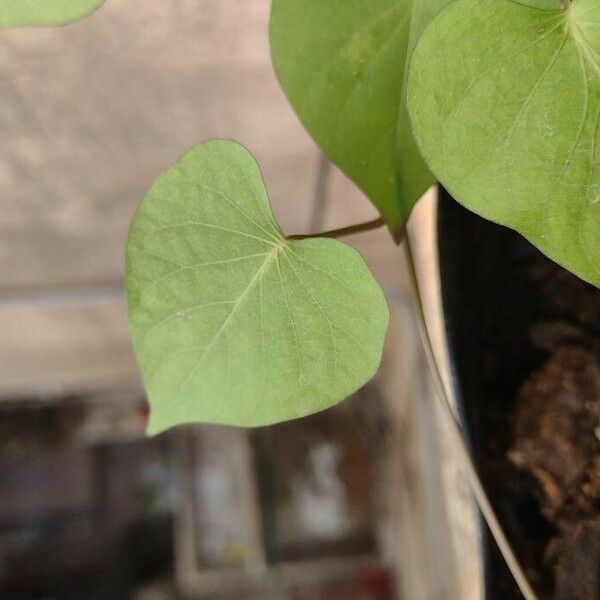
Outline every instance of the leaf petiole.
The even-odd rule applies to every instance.
[[[305,234],[298,234],[287,236],[289,239],[298,240],[316,238],[337,238],[373,230],[377,229],[385,225],[384,219],[382,217],[366,222],[345,227],[326,231],[325,232]]]

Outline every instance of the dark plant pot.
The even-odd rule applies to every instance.
[[[489,222],[464,209],[442,188],[438,202],[437,235],[442,303],[454,391],[468,434],[474,461],[494,507],[518,558],[541,598],[596,598],[596,581],[575,582],[568,579],[590,577],[589,573],[569,575],[569,560],[575,560],[571,570],[592,569],[591,579],[598,578],[600,562],[594,567],[595,540],[583,559],[569,557],[568,541],[561,541],[558,558],[548,555],[562,528],[549,515],[547,492],[539,478],[516,460],[522,455],[515,451],[529,419],[534,430],[537,421],[522,408],[540,390],[548,394],[539,416],[551,430],[558,413],[545,413],[561,384],[544,386],[543,378],[560,371],[559,357],[568,352],[588,352],[591,367],[586,377],[594,379],[598,353],[595,345],[600,329],[600,292],[576,278],[545,257],[517,233]],[[483,531],[486,600],[508,600],[521,597],[488,531]],[[576,396],[589,393],[597,399],[600,381],[586,381],[582,389],[570,384]],[[532,433],[533,445],[537,451],[547,442],[547,452],[561,452],[561,446],[554,447],[552,439],[538,443]],[[578,423],[565,412],[561,431]],[[581,378],[577,369],[570,371],[566,368],[564,378]],[[595,424],[584,420],[581,426],[593,435]],[[569,516],[576,527],[578,515],[567,511]],[[582,519],[593,519],[593,508]],[[596,506],[597,516],[600,524],[600,506]],[[598,451],[591,441],[590,452]]]

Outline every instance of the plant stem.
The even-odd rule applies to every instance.
[[[288,239],[298,240],[323,237],[328,238],[336,238],[368,231],[377,229],[385,225],[383,218],[378,218],[371,221],[341,228],[318,233],[304,234],[300,234],[288,236]]]
[[[537,600],[537,596],[530,585],[524,572],[510,545],[491,505],[473,462],[470,453],[463,428],[456,414],[450,398],[450,394],[444,384],[441,372],[434,355],[432,342],[427,323],[421,295],[417,272],[409,236],[407,235],[404,243],[404,247],[412,285],[413,294],[417,311],[418,321],[425,348],[426,357],[433,375],[433,381],[438,401],[453,429],[473,494],[481,512],[506,563],[519,589],[526,600]]]

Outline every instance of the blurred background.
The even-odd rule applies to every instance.
[[[340,227],[377,216],[362,194],[322,157],[292,112],[277,83],[268,54],[268,0],[110,0],[92,17],[64,28],[0,31],[0,484],[0,599],[131,599],[210,598],[397,600],[477,598],[476,522],[466,484],[443,422],[436,416],[412,309],[403,256],[384,229],[351,238],[385,289],[393,316],[382,368],[375,379],[346,402],[317,416],[254,431],[203,426],[182,427],[152,439],[145,438],[146,404],[127,329],[123,285],[124,252],[128,223],[151,181],[190,146],[212,137],[233,138],[247,146],[260,161],[278,221],[288,234]]]

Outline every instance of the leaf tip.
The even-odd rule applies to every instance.
[[[396,245],[399,247],[404,240],[406,233],[406,226],[404,225],[402,226],[397,228],[391,231],[392,236]]]

